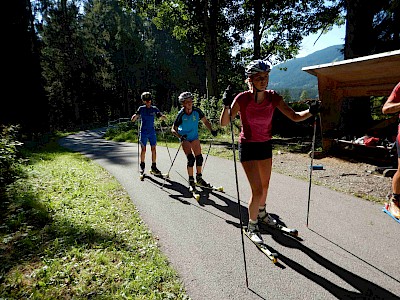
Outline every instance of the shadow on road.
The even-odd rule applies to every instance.
[[[276,266],[282,269],[290,268],[323,288],[339,299],[400,299],[400,297],[381,287],[372,282],[361,277],[343,268],[322,256],[318,253],[302,244],[300,239],[288,236],[277,230],[267,228],[263,228],[263,233],[268,234],[278,243],[284,247],[296,249],[300,251],[324,268],[334,274],[353,287],[356,291],[350,291],[317,274],[284,254],[279,253],[279,261],[282,262]],[[248,222],[247,201],[239,204],[236,197],[223,193],[206,190],[200,192],[201,198],[196,206],[191,193],[188,191],[188,187],[175,181],[148,176],[146,180],[159,188],[162,188],[172,198],[186,205],[194,205],[194,207],[201,209],[218,218],[225,220],[225,222],[239,229],[241,227],[240,217],[244,225]],[[132,153],[122,151],[123,148],[132,146],[124,143],[107,143],[105,146],[102,137],[103,132],[100,130],[95,132],[91,131],[86,132],[78,137],[74,136],[65,138],[61,145],[69,144],[67,148],[74,147],[75,150],[94,158],[108,159],[116,164],[124,165],[132,161]],[[351,253],[347,250],[313,231],[313,232],[331,243],[340,249],[352,255],[360,260],[364,264],[377,270],[387,277],[399,283],[399,280],[386,273],[364,260]],[[207,206],[212,206],[224,213],[233,218],[225,218],[207,209]],[[263,299],[261,295],[250,289],[248,289],[256,295]],[[99,149],[98,152],[93,153],[93,148]],[[274,249],[270,246],[270,251],[279,252]],[[279,220],[279,216],[273,216]]]
[[[360,292],[349,291],[335,284],[329,280],[317,274],[281,253],[279,253],[278,260],[305,277],[313,281],[328,291],[333,295],[339,299],[400,299],[398,296],[368,280],[365,279],[347,270],[328,260],[318,253],[307,247],[294,237],[288,236],[278,231],[272,229],[267,228],[265,229],[277,243],[285,247],[298,249],[308,256],[321,266],[333,273]],[[399,280],[396,279],[365,261],[359,258],[363,262],[381,272],[385,275],[397,281]],[[335,245],[349,253],[348,251],[335,244]]]
[[[125,149],[127,148],[131,149],[131,144],[127,143],[120,143],[116,142],[108,143],[104,143],[103,135],[107,129],[102,128],[97,130],[90,130],[86,131],[81,134],[77,135],[71,135],[60,139],[59,144],[64,147],[71,149],[71,148],[93,159],[106,159],[116,164],[121,165],[125,165],[132,161],[132,156],[138,155],[135,153],[131,153]],[[94,148],[97,151],[93,151]]]
[[[294,270],[303,276],[313,281],[328,291],[339,299],[400,299],[399,297],[387,290],[335,264],[301,243],[302,239],[287,235],[276,229],[273,229],[266,226],[260,226],[260,229],[263,234],[269,234],[276,242],[285,247],[297,249],[307,255],[316,262],[355,288],[358,292],[349,291],[335,284],[329,280],[317,274],[283,254],[279,253],[278,262],[276,266],[282,269],[288,267]],[[220,216],[211,212],[204,207],[211,205],[221,211],[235,218],[238,222],[225,219],[226,222],[240,229],[238,203],[228,197],[224,193],[207,190],[200,191],[201,198],[197,207],[219,218],[224,219]],[[173,198],[187,205],[193,204],[186,199],[193,199],[191,194],[188,190],[187,186],[169,179],[166,179],[163,189]],[[245,225],[248,220],[247,207],[240,205],[242,219]],[[151,177],[147,177],[152,183],[161,188],[163,184],[163,179]],[[399,282],[398,280],[375,267],[371,264],[359,258],[363,262],[374,268],[394,280]],[[222,205],[210,199],[210,194],[222,201]],[[278,215],[272,215],[282,225],[287,226],[280,219]],[[278,251],[269,246],[272,252],[278,252]],[[262,298],[259,294],[250,289],[255,294]],[[335,245],[349,253],[348,251],[335,244]]]

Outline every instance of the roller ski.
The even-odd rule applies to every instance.
[[[139,176],[139,178],[142,182],[144,180],[145,176],[144,170],[141,170]]]
[[[197,201],[201,200],[200,199],[200,195],[197,189],[196,190],[196,186],[194,182],[195,181],[189,181],[189,191],[196,200]]]
[[[397,222],[400,223],[400,215],[399,200],[395,199],[396,198],[392,196],[387,204],[386,202],[384,206],[382,209],[382,211],[389,215],[389,216]]]
[[[277,263],[278,259],[277,261],[278,254],[270,251],[267,246],[263,241],[259,232],[258,227],[256,224],[256,228],[252,230],[249,230],[248,227],[243,227],[243,233],[256,245],[258,249],[262,252],[270,259],[273,264]]]
[[[169,174],[167,173],[161,173],[161,171],[156,168],[151,168],[150,170],[150,174],[151,174],[157,177],[164,178],[169,178]]]
[[[222,186],[217,187],[210,184],[204,180],[201,176],[197,176],[196,179],[196,186],[201,188],[210,190],[215,191],[223,192],[224,190]]]
[[[199,201],[200,199],[200,195],[195,187],[191,186],[190,185],[189,190],[194,198],[197,200],[195,201]]]
[[[269,227],[280,231],[286,234],[290,235],[294,237],[298,237],[298,231],[297,229],[289,228],[280,224],[271,216],[264,209],[259,211],[258,221],[263,224],[267,225]]]
[[[140,164],[140,169],[139,173],[140,171],[139,177],[141,181],[143,181],[145,177],[145,164],[146,163],[142,162]]]

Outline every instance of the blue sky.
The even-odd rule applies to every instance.
[[[335,45],[344,44],[345,32],[345,24],[340,27],[334,26],[332,30],[325,34],[321,35],[317,42],[317,39],[320,33],[310,35],[304,38],[302,44],[301,49],[296,57],[303,57],[308,55],[316,51]]]

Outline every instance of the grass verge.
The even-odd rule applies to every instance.
[[[24,165],[25,176],[10,186],[0,204],[0,299],[172,299],[189,299],[176,273],[161,252],[154,237],[141,219],[135,207],[126,193],[114,178],[104,170],[81,155],[64,150],[53,141],[45,149],[28,154],[30,164]]]

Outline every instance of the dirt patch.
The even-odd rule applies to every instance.
[[[325,157],[318,159],[314,159],[313,165],[321,165],[324,170],[313,170],[312,175],[312,181],[316,184],[325,186],[335,190],[353,195],[362,198],[381,203],[385,201],[387,194],[391,192],[391,186],[392,178],[384,176],[376,171],[377,166],[359,162],[351,161],[334,157]],[[273,171],[309,181],[310,172],[309,167],[311,162],[311,158],[308,154],[279,151],[278,154],[274,154],[273,159]]]

